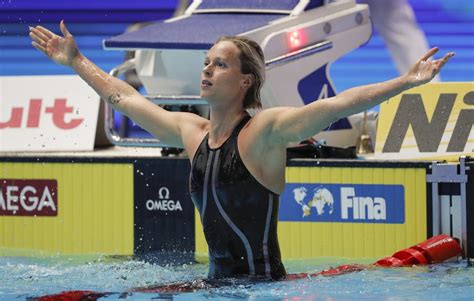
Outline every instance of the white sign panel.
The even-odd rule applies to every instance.
[[[0,77],[0,151],[82,151],[93,150],[96,130],[99,106],[99,96],[83,81],[77,76],[12,76],[8,77]]]

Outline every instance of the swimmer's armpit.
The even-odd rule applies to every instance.
[[[107,102],[113,105],[119,104],[123,99],[122,95],[118,94],[114,94],[110,95],[107,99]]]

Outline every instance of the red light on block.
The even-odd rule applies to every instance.
[[[289,34],[289,43],[291,48],[296,48],[300,46],[302,41],[301,40],[301,34],[298,32],[300,31],[294,31]]]

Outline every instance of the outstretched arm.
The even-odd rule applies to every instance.
[[[272,133],[271,135],[278,141],[285,143],[299,141],[309,138],[328,126],[331,123],[343,117],[348,116],[363,111],[381,103],[386,100],[406,90],[426,83],[432,80],[440,71],[443,66],[454,54],[453,52],[447,53],[443,58],[436,60],[428,61],[428,59],[438,51],[438,48],[433,48],[422,57],[415,63],[407,74],[388,81],[354,88],[347,90],[332,98],[328,99],[319,100],[300,108],[294,108],[276,109]]]
[[[57,35],[42,26],[30,27],[30,36],[33,40],[32,45],[47,56],[56,63],[70,67],[99,94],[99,96],[113,106],[116,110],[120,111],[128,116],[145,129],[165,143],[172,146],[183,147],[182,135],[183,127],[200,121],[198,116],[186,113],[181,113],[169,112],[155,105],[146,99],[131,86],[123,81],[106,73],[80,53],[79,49],[73,37],[66,27],[62,20],[60,26],[63,37]],[[183,118],[190,122],[184,122]]]

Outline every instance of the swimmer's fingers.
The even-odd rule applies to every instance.
[[[431,57],[439,50],[438,46],[431,49],[414,64],[411,68],[407,74],[408,83],[414,86],[418,86],[426,83],[430,81],[440,72],[444,65],[448,62],[450,58],[454,56],[454,52],[450,52],[445,55],[440,59],[435,60],[431,60]]]
[[[448,52],[443,58],[439,59],[434,62],[436,66],[436,71],[439,72],[444,65],[448,62],[450,58],[451,58],[456,54],[453,52]]]
[[[29,34],[30,38],[38,44],[44,46],[45,46],[50,39],[47,37],[42,33],[36,29],[34,28],[30,28],[30,32]]]
[[[60,25],[60,29],[63,34],[63,35],[65,38],[72,37],[71,33],[68,30],[65,24],[64,20],[61,20]]]
[[[33,28],[40,32],[45,36],[49,38],[50,39],[54,37],[55,35],[54,33],[47,29],[39,25]]]
[[[33,48],[34,47],[45,54],[48,55],[47,52],[46,48],[42,46],[36,42],[33,41],[32,44]]]
[[[60,28],[64,37],[57,35],[42,26],[30,27],[30,36],[32,39],[32,46],[47,55],[50,59],[59,64],[64,65],[71,65],[73,60],[79,53],[77,45],[73,37],[67,29],[63,21],[61,21]]]
[[[426,61],[436,53],[437,53],[439,49],[438,47],[433,47],[435,48],[432,48],[425,54],[419,59],[419,62],[424,61]]]

